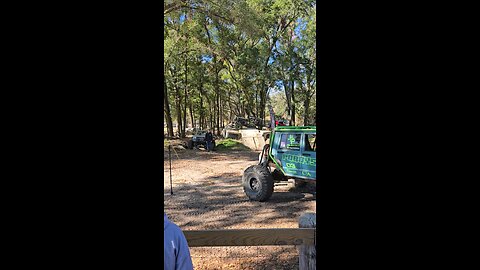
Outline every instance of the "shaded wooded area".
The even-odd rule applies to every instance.
[[[167,128],[167,135],[185,137],[187,127],[204,129],[212,127],[219,136],[222,128],[236,117],[257,117],[265,120],[268,104],[272,105],[276,114],[288,120],[291,125],[314,125],[316,109],[316,42],[315,38],[316,24],[315,0],[223,0],[199,1],[178,0],[164,2],[164,115]]]

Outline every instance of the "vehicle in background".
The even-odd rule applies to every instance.
[[[203,130],[199,130],[201,131],[198,131],[193,135],[191,140],[188,141],[187,146],[190,149],[197,148],[197,149],[202,146],[203,147],[206,149],[206,145],[205,136],[207,132],[208,131]],[[215,136],[213,139],[212,146],[213,144],[213,149],[215,149]]]

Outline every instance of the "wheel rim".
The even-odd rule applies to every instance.
[[[251,189],[255,191],[259,191],[260,187],[260,182],[255,178],[251,178],[249,182],[249,185]]]

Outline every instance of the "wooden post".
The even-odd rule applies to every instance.
[[[316,269],[316,235],[315,238],[315,243],[312,245],[308,245],[304,244],[300,245],[299,252],[299,270],[312,270]],[[316,213],[305,213],[300,217],[299,222],[299,228],[316,228]]]

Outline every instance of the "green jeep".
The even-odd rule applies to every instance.
[[[273,130],[270,140],[270,144],[266,144],[261,153],[259,159],[259,164],[248,167],[244,172],[242,179],[243,187],[246,194],[250,200],[259,201],[267,201],[273,193],[274,189],[274,183],[287,181],[292,178],[296,183],[301,184],[307,182],[316,183],[316,126],[306,126],[302,127],[292,126],[278,126]]]

